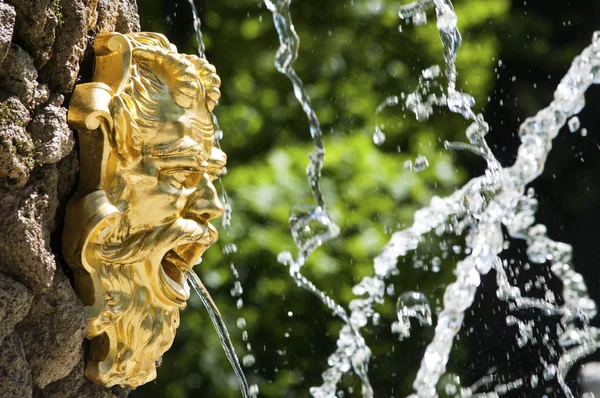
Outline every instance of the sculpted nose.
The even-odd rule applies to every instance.
[[[219,198],[215,187],[207,175],[205,175],[196,192],[192,200],[187,212],[191,218],[205,222],[206,222],[219,217],[223,214],[223,206]]]

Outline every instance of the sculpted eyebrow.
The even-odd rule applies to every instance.
[[[166,158],[188,156],[196,156],[202,159],[205,155],[203,146],[192,139],[188,137],[184,137],[174,141],[151,145],[148,151],[148,155],[155,157]]]

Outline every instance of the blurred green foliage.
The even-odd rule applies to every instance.
[[[257,362],[245,370],[250,382],[258,384],[263,397],[307,397],[309,386],[320,385],[341,324],[314,296],[296,286],[285,267],[275,260],[281,251],[296,253],[287,222],[293,205],[314,204],[305,175],[311,143],[306,117],[294,97],[288,80],[274,69],[273,62],[279,43],[269,11],[258,0],[208,0],[199,3],[207,57],[222,78],[222,97],[216,112],[225,135],[221,145],[228,155],[228,173],[222,178],[234,210],[230,229],[220,228],[221,240],[205,254],[204,262],[195,269],[212,294],[229,328],[240,358],[251,353]],[[467,173],[443,147],[443,140],[464,140],[465,120],[438,108],[428,123],[419,124],[411,113],[394,106],[376,116],[375,109],[389,96],[414,91],[421,70],[434,64],[443,65],[442,48],[434,23],[419,27],[408,26],[397,17],[398,1],[355,0],[331,1],[293,1],[292,14],[301,43],[296,70],[305,83],[321,123],[327,150],[322,185],[329,210],[342,235],[315,251],[302,272],[319,287],[344,306],[354,297],[351,288],[364,276],[373,274],[372,260],[394,231],[411,224],[414,211],[427,204],[433,195],[446,195],[466,180]],[[453,279],[452,270],[457,259],[451,256],[444,259],[440,271],[430,269],[431,259],[440,253],[438,237],[431,237],[416,254],[400,264],[401,274],[392,281],[395,292],[379,310],[383,316],[380,325],[366,327],[365,336],[374,354],[370,373],[377,397],[408,396],[425,347],[434,330],[415,326],[412,338],[399,343],[389,330],[395,315],[395,296],[406,290],[421,290],[428,296],[433,310],[439,309],[445,285]],[[184,312],[174,345],[164,357],[156,381],[133,392],[132,397],[240,397],[236,381],[210,321],[198,298],[194,296]],[[475,96],[480,111],[494,85],[494,66],[499,49],[496,34],[485,27],[506,17],[510,0],[455,1],[464,43],[458,58],[459,88]],[[143,29],[164,33],[183,52],[197,52],[188,1],[137,0]],[[243,308],[239,310],[229,292],[234,284],[230,264],[236,265],[243,288]],[[404,162],[424,154],[431,165],[419,174],[403,169]],[[360,390],[356,376],[347,376],[340,387],[354,397]],[[373,145],[372,134],[379,121],[388,137],[381,147]],[[235,321],[245,317],[251,350],[247,348]],[[459,343],[449,368],[460,370],[462,354]],[[223,255],[222,248],[235,243],[237,252]],[[415,269],[412,260],[423,261],[425,268]]]

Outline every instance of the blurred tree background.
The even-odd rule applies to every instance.
[[[309,386],[320,385],[329,354],[333,353],[341,324],[318,299],[295,285],[286,267],[276,261],[280,251],[296,252],[287,221],[293,205],[314,204],[304,173],[312,145],[305,115],[293,95],[289,80],[274,69],[273,62],[279,43],[269,10],[258,0],[197,0],[208,61],[215,65],[222,80],[222,97],[216,112],[225,136],[220,144],[228,155],[228,173],[222,179],[234,210],[230,228],[224,228],[216,221],[222,236],[195,269],[212,294],[227,324],[250,383],[259,385],[261,397],[307,397]],[[321,185],[332,217],[341,229],[341,236],[315,251],[302,272],[344,307],[354,296],[350,288],[372,272],[372,260],[394,231],[412,224],[413,211],[429,203],[433,195],[445,196],[484,169],[483,161],[467,154],[444,150],[443,140],[464,141],[465,120],[439,107],[428,122],[419,124],[411,113],[396,105],[376,115],[375,109],[388,97],[415,90],[421,70],[435,64],[443,66],[442,48],[434,22],[417,27],[399,21],[398,6],[408,3],[389,0],[292,1],[292,16],[301,41],[299,58],[294,67],[304,82],[322,126],[327,150]],[[476,97],[476,111],[484,113],[493,130],[487,135],[494,151],[505,165],[514,159],[519,122],[551,102],[552,93],[574,56],[589,44],[593,28],[600,29],[600,7],[597,2],[582,0],[550,4],[543,0],[455,0],[463,42],[457,62],[458,88]],[[598,272],[591,267],[599,255],[592,227],[600,220],[598,191],[600,175],[598,138],[591,132],[598,131],[598,89],[593,89],[581,120],[591,133],[587,138],[567,132],[557,139],[544,176],[534,184],[541,202],[538,220],[547,224],[552,238],[575,244],[575,266],[585,274],[592,294],[598,301]],[[414,325],[412,337],[400,343],[390,330],[397,295],[410,289],[425,292],[434,312],[439,311],[445,286],[454,279],[452,269],[460,257],[452,253],[444,255],[438,237],[430,238],[400,266],[402,274],[393,279],[394,292],[378,310],[382,316],[380,325],[366,327],[364,335],[374,354],[369,373],[377,397],[408,396],[425,347],[433,335],[433,329]],[[132,392],[132,397],[240,397],[236,380],[209,319],[199,299],[193,295],[184,313],[174,345],[163,358],[157,380]],[[495,296],[495,278],[489,273],[453,351],[448,371],[461,377],[466,387],[495,365],[507,376],[523,373],[533,352],[525,352],[519,362],[505,356],[514,347],[515,331],[507,328]],[[137,0],[143,29],[163,33],[183,52],[197,53],[190,4],[185,0]],[[419,173],[403,169],[404,162],[426,155],[430,167]],[[354,375],[345,377],[340,388],[349,396],[359,396],[359,379]],[[372,136],[378,122],[388,137],[383,145],[375,146]],[[243,305],[231,292],[235,281],[232,265],[239,274]],[[527,388],[515,394],[535,396]]]

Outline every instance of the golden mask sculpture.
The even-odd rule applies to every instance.
[[[106,33],[97,37],[94,43],[96,60],[93,81],[76,87],[69,105],[68,123],[78,131],[80,151],[80,177],[78,191],[68,204],[63,239],[63,253],[75,276],[75,289],[85,305],[89,322],[88,338],[91,342],[86,368],[86,377],[106,386],[120,385],[134,388],[156,378],[156,362],[172,344],[179,321],[179,310],[184,308],[190,293],[184,273],[200,260],[203,253],[218,237],[218,232],[208,221],[221,215],[223,210],[213,183],[224,169],[227,156],[215,146],[211,113],[220,95],[220,81],[213,66],[199,57],[178,53],[163,35],[151,33]]]

